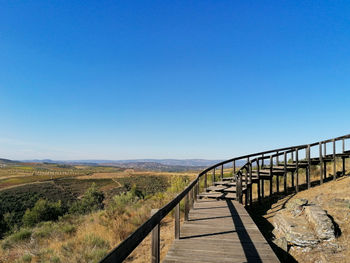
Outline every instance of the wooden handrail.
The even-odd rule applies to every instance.
[[[156,212],[134,232],[130,235],[115,248],[104,258],[100,261],[103,263],[112,263],[121,262],[129,256],[132,252],[161,221],[169,213],[186,197],[186,206],[188,206],[188,194],[193,191],[195,186],[199,183],[199,179],[213,169],[215,176],[215,169],[221,165],[221,176],[223,176],[224,164],[233,163],[234,167],[234,176],[236,176],[238,189],[237,190],[237,199],[242,203],[243,170],[249,173],[249,179],[252,180],[252,163],[255,162],[259,163],[259,160],[270,159],[270,169],[272,169],[273,163],[273,157],[277,158],[281,155],[285,155],[289,153],[296,152],[296,162],[298,166],[298,151],[301,149],[309,149],[314,146],[333,142],[334,151],[333,156],[335,155],[335,142],[341,140],[350,138],[350,134],[327,140],[321,141],[314,143],[281,148],[272,150],[255,153],[241,156],[223,161],[213,165],[205,169],[197,175],[197,176],[187,187],[172,200]],[[244,164],[236,171],[236,161],[246,159],[248,158],[247,162]],[[327,154],[325,150],[323,154]],[[297,175],[297,181],[298,179],[298,173]],[[250,198],[250,204],[252,201]]]

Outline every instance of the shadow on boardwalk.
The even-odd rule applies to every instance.
[[[251,258],[253,258],[255,263],[256,262],[262,262],[262,261],[258,252],[246,229],[240,217],[231,200],[226,200],[229,209],[231,214],[231,217],[239,238],[242,244],[242,245],[245,255],[249,262]]]
[[[235,262],[239,263],[248,262],[279,262],[276,256],[262,235],[244,207],[236,201],[228,200],[198,200],[190,211],[189,220],[185,222],[181,228],[180,239],[174,241],[163,262],[168,263],[204,263],[219,262]]]

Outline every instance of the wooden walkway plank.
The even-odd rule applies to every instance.
[[[217,262],[279,262],[277,257],[243,206],[236,201],[228,200],[214,200],[200,199],[194,204],[194,208],[189,212],[189,220],[184,223],[181,228],[180,239],[174,241],[163,263],[177,263],[181,262],[185,263],[194,262],[192,263],[202,262],[206,263]]]

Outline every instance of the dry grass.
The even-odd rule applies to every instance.
[[[97,262],[112,249],[116,246],[129,235],[148,218],[152,209],[161,207],[173,198],[176,193],[169,189],[169,192],[161,193],[155,195],[147,199],[131,203],[123,207],[115,206],[109,209],[108,203],[105,210],[104,210],[84,216],[70,216],[63,218],[58,222],[50,223],[50,227],[39,225],[31,230],[30,238],[16,242],[12,242],[8,247],[4,246],[6,240],[1,242],[0,253],[0,262],[66,262],[70,263],[77,262]],[[161,223],[161,258],[165,257],[168,249],[174,237],[173,219],[170,213]],[[129,258],[127,262],[150,262],[150,237],[147,237],[133,253]],[[174,173],[165,173],[167,177]]]
[[[161,261],[164,259],[174,239],[174,221],[171,216],[167,216],[161,223],[160,232],[160,257]],[[147,237],[134,251],[126,260],[125,262],[139,263],[151,262],[151,233]]]
[[[313,249],[309,251],[293,248],[288,252],[299,262],[349,262],[350,254],[350,177],[341,177],[334,181],[332,180],[321,185],[314,186],[307,190],[300,191],[299,193],[293,193],[280,199],[264,212],[264,208],[256,203],[254,210],[261,209],[263,220],[259,215],[255,215],[254,211],[251,212],[253,217],[257,216],[255,219],[261,230],[264,234],[266,238],[271,239],[272,221],[276,213],[283,209],[288,201],[297,198],[306,198],[311,202],[316,203],[322,207],[334,220],[341,230],[341,235],[335,240],[334,245],[322,244],[322,249]],[[310,174],[311,182],[319,180],[320,176],[320,172],[319,167],[313,167]],[[327,176],[333,175],[333,164],[328,162],[327,169]],[[300,184],[306,183],[305,172],[300,171]],[[337,161],[337,171],[342,171],[342,165],[340,161]],[[287,180],[289,188],[291,185],[291,178],[290,175]],[[280,181],[280,191],[283,191],[283,181]],[[253,192],[254,197],[257,198],[256,189],[254,187]],[[350,161],[346,161],[346,167],[349,167]],[[269,190],[268,185],[265,189]]]

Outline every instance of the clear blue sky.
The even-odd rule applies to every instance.
[[[0,1],[0,157],[16,159],[40,158],[65,159],[195,158],[219,159],[277,147],[306,143],[350,133],[350,1],[344,1],[153,1],[85,1]]]

